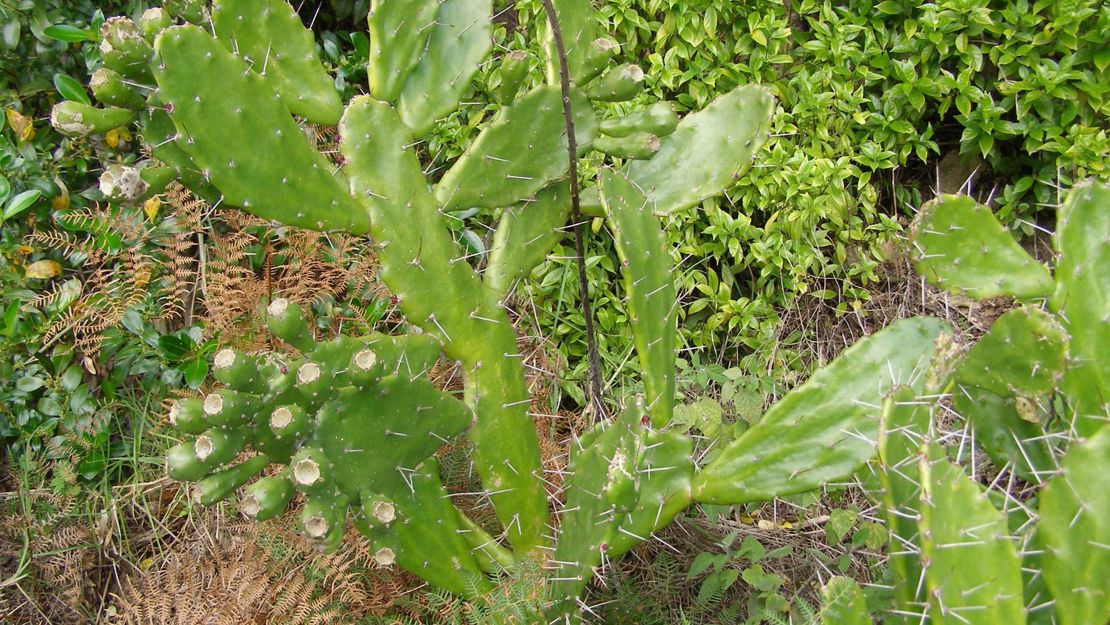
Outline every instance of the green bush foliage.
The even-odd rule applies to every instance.
[[[598,7],[622,47],[618,59],[641,64],[647,77],[644,99],[673,99],[680,108],[695,109],[739,84],[760,83],[770,88],[780,102],[769,140],[757,157],[753,170],[719,198],[669,220],[667,232],[681,266],[682,332],[692,347],[728,351],[729,360],[753,351],[762,365],[776,347],[779,312],[805,295],[825,300],[840,313],[849,312],[883,276],[884,242],[900,233],[911,211],[936,183],[938,161],[954,153],[978,166],[978,187],[990,191],[1003,224],[1026,233],[1059,203],[1060,189],[1085,176],[1107,177],[1110,49],[1105,47],[1110,8],[1099,2],[993,2],[985,0],[803,2],[711,0],[609,0]],[[557,260],[538,269],[529,295],[558,321],[543,330],[564,344],[573,364],[582,352],[581,321],[573,315],[575,291],[565,286],[572,265]],[[620,363],[629,348],[611,253],[599,246],[594,253],[590,276],[606,337],[601,346],[611,362]],[[531,28],[539,1],[517,2],[522,26]]]

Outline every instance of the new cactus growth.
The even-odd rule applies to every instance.
[[[136,116],[133,110],[109,106],[102,108],[97,108],[80,102],[66,101],[55,105],[51,112],[51,124],[62,133],[71,136],[84,136],[103,133],[109,130],[128,124]]]

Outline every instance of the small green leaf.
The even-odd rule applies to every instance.
[[[47,37],[55,40],[70,43],[75,43],[87,41],[95,41],[97,37],[95,33],[87,29],[83,29],[67,24],[60,24],[47,27],[43,30],[43,34]]]
[[[174,335],[165,335],[158,338],[158,346],[163,355],[167,360],[174,361],[178,360],[189,351],[189,346],[181,337]]]
[[[70,392],[77,388],[80,384],[83,378],[81,370],[76,364],[68,368],[63,374],[61,378],[61,385],[64,390]]]
[[[41,196],[43,192],[35,189],[22,192],[13,197],[7,204],[0,219],[0,223],[2,223],[10,218],[15,216],[32,206]]]
[[[21,392],[28,393],[32,392],[44,386],[44,381],[40,378],[31,376],[19,378],[16,383],[16,389]]]
[[[198,358],[187,363],[180,368],[184,376],[186,383],[192,388],[198,388],[204,383],[209,371],[209,366],[207,360]]]
[[[93,104],[81,84],[73,78],[63,73],[55,73],[53,79],[55,87],[60,95],[66,100],[83,103],[89,105]]]
[[[686,579],[690,580],[696,577],[705,571],[713,562],[715,558],[715,554],[708,552],[702,552],[696,556],[687,574]]]

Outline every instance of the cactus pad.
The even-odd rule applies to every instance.
[[[267,219],[276,219],[286,224],[320,230],[340,229],[353,233],[366,233],[369,224],[365,211],[350,198],[345,185],[325,158],[310,146],[284,105],[277,101],[269,83],[198,27],[182,26],[168,29],[158,37],[155,47],[161,64],[154,74],[165,101],[172,109],[171,116],[183,140],[178,143],[224,195],[225,202]],[[258,156],[280,154],[281,159]]]
[[[911,230],[911,238],[919,251],[915,268],[932,283],[949,291],[962,292],[976,299],[1007,295],[1022,299],[1042,297],[1051,294],[1052,280],[1047,269],[1025,252],[997,220],[989,208],[980,205],[968,196],[947,196],[941,200],[931,202],[922,207]]]
[[[215,0],[212,14],[212,21],[216,35],[225,48],[234,51],[251,65],[251,69],[258,75],[263,76],[291,112],[318,124],[335,125],[342,114],[342,102],[332,79],[321,64],[316,52],[315,41],[311,31],[305,28],[292,6],[284,0]]]
[[[648,407],[654,427],[664,427],[672,418],[675,389],[676,326],[678,305],[673,276],[674,266],[661,225],[641,191],[622,175],[610,170],[602,174],[602,197],[613,232],[615,245],[621,259],[629,318],[640,363]]]
[[[502,207],[527,199],[555,180],[565,176],[568,168],[566,133],[561,91],[557,87],[542,86],[534,89],[503,110],[441,179],[435,190],[436,200],[447,210],[481,207]],[[591,108],[578,92],[572,92],[571,106],[574,113],[575,130],[577,145],[583,148],[591,142],[596,133],[597,123]]]
[[[645,192],[654,213],[663,214],[690,207],[727,189],[740,174],[747,170],[755,151],[764,143],[775,101],[765,88],[745,85],[719,97],[703,110],[683,118],[672,134],[662,138],[659,152],[649,160],[633,161],[628,170],[629,179]]]
[[[858,342],[769,409],[759,422],[726,447],[694,480],[694,500],[706,503],[737,503],[766,500],[783,495],[809,491],[829,482],[847,478],[874,454],[883,397],[895,385],[920,383],[939,334],[951,331],[946,323],[932,318],[913,318],[900,321]]]

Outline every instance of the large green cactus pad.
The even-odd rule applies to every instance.
[[[234,51],[251,65],[253,71],[266,79],[288,110],[315,123],[335,125],[343,112],[342,102],[332,79],[321,64],[317,54],[313,35],[302,23],[292,6],[284,0],[217,0],[213,3],[212,20],[215,34],[227,50]]]
[[[918,518],[921,489],[918,466],[918,453],[929,430],[929,406],[918,400],[918,393],[910,386],[898,386],[885,398],[880,420],[878,454],[879,476],[882,488],[881,497],[890,538],[889,565],[894,577],[894,601],[898,612],[915,612],[925,601],[917,593],[922,572],[919,554],[918,526],[914,519]],[[910,620],[896,614],[893,619],[898,622],[910,622]]]
[[[455,109],[461,98],[471,87],[471,80],[492,47],[490,18],[492,7],[492,0],[442,0],[423,56],[404,84],[398,104],[398,114],[416,138],[425,135],[436,120]]]
[[[672,418],[675,389],[676,324],[678,303],[674,285],[674,265],[660,221],[653,213],[642,191],[621,174],[608,169],[601,176],[602,198],[614,236],[614,242],[622,263],[628,315],[640,363],[646,398],[653,425],[658,428],[667,425]]]
[[[1071,338],[1071,360],[1063,382],[1074,415],[1073,426],[1081,436],[1091,435],[1110,420],[1110,285],[1110,187],[1104,184],[1085,183],[1074,188],[1060,211],[1056,243],[1061,255],[1056,270],[1056,291],[1052,299],[1053,308],[1061,312],[1067,330]]]
[[[920,385],[939,334],[950,331],[948,324],[933,318],[913,318],[899,321],[887,328],[858,342],[773,406],[757,424],[731,443],[694,479],[694,500],[706,503],[732,504],[773,499],[778,496],[808,491],[830,482],[847,478],[874,454],[883,397],[898,384]]]
[[[331,472],[338,487],[353,497],[366,488],[391,497],[406,486],[404,472],[413,469],[447,441],[461,433],[470,425],[471,413],[463,403],[437,390],[426,381],[391,376],[366,389],[343,389],[333,395],[319,411],[314,439],[335,465]]]
[[[527,199],[555,180],[565,176],[569,166],[562,95],[559,87],[541,86],[534,89],[501,112],[492,124],[486,127],[466,152],[443,177],[435,189],[436,200],[447,210],[481,207],[502,207]],[[571,99],[577,146],[586,147],[596,134],[597,124],[591,105],[575,90]]]
[[[604,565],[611,545],[625,516],[637,504],[639,487],[637,470],[642,452],[645,429],[643,421],[647,417],[643,400],[638,397],[633,399],[613,422],[599,424],[597,432],[583,440],[572,441],[571,458],[565,485],[566,502],[559,514],[559,538],[554,558],[558,568],[554,575],[555,596],[576,610],[573,601],[585,587],[597,567]]]
[[[1060,474],[1050,480],[1043,490],[1039,507],[1038,538],[1044,551],[1041,557],[1044,578],[1055,599],[1056,614],[1061,625],[1100,625],[1110,620],[1110,479],[1110,427],[1105,425],[1098,433],[1070,450],[1061,463]]]
[[[546,258],[547,254],[566,234],[562,229],[567,223],[571,210],[569,182],[564,181],[550,186],[538,192],[534,198],[506,208],[500,218],[495,232],[487,266],[483,275],[483,282],[495,292],[501,294],[506,294],[515,282],[525,277]]]
[[[356,526],[371,540],[379,564],[392,556],[403,567],[436,586],[471,599],[491,588],[463,535],[465,529],[460,523],[459,515],[440,481],[438,464],[433,457],[405,475],[406,487],[390,500],[396,511],[396,518],[387,526],[373,525],[373,511],[364,509],[356,518]]]
[[[274,219],[290,225],[322,230],[340,229],[351,233],[365,233],[370,226],[366,211],[351,199],[342,179],[324,157],[314,150],[266,81],[204,31],[194,26],[180,26],[165,30],[155,43],[159,64],[154,75],[182,140],[178,143],[224,195],[224,202],[266,219]]]
[[[178,132],[165,109],[152,109],[146,116],[142,129],[142,137],[144,142],[149,145],[153,156],[164,163],[175,171],[181,183],[201,199],[214,204],[219,200],[221,194],[204,176],[200,168],[182,148],[177,140]]]
[[[1009,537],[1005,519],[991,504],[975,483],[957,466],[943,459],[943,452],[935,451],[922,455],[919,465],[922,487],[920,528],[926,588],[932,622],[938,625],[1021,625],[1025,623],[1020,559]]]
[[[756,86],[742,86],[717,98],[703,110],[683,118],[673,133],[662,138],[660,148],[652,159],[632,161],[628,169],[628,177],[645,192],[654,213],[666,213],[690,207],[727,189],[750,164],[755,152],[765,140],[775,100],[765,88]]]
[[[1000,224],[989,208],[980,205],[968,196],[948,196],[923,206],[912,227],[911,238],[918,250],[915,269],[933,284],[949,291],[962,292],[978,300],[1004,295],[1025,299],[1048,296],[1052,290],[1052,279],[1047,269],[1028,254]]]
[[[495,296],[483,286],[469,265],[451,252],[458,254],[425,183],[420,165],[412,150],[413,138],[389,105],[365,97],[353,99],[340,125],[353,193],[372,213],[373,231],[381,247],[382,277],[395,293],[409,319],[443,341],[445,354],[462,361],[468,374],[468,396],[477,417],[469,437],[475,444],[474,463],[514,546],[527,550],[538,545],[546,518],[546,499],[542,483],[532,476],[540,474],[538,437],[528,411],[530,401],[517,355],[515,334]]]

